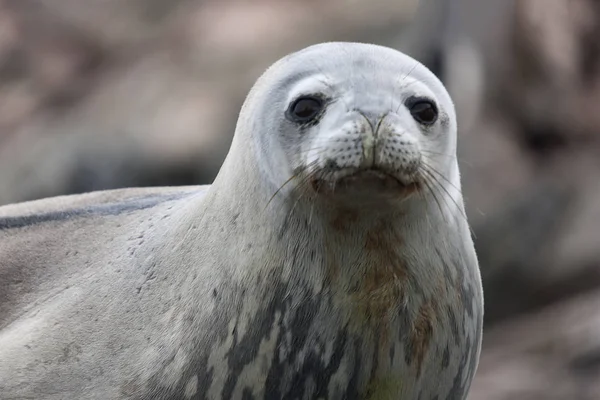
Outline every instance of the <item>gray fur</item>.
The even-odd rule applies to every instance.
[[[243,106],[231,150],[212,186],[189,188],[129,189],[47,199],[0,208],[0,399],[379,399],[464,400],[477,367],[481,338],[483,305],[478,265],[464,212],[456,157],[456,118],[451,100],[441,83],[422,64],[394,50],[365,44],[331,43],[312,46],[278,61],[258,80]],[[299,93],[324,92],[331,100],[318,123],[299,128],[283,117],[287,106]],[[410,94],[433,98],[440,109],[440,121],[426,129],[415,122],[403,103]],[[375,167],[407,185],[428,179],[417,193],[401,193],[371,179],[342,182],[355,171]],[[422,173],[426,165],[438,172]],[[318,179],[322,188],[311,186]]]

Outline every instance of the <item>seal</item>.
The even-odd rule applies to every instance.
[[[298,51],[276,62],[257,80],[242,108],[230,151],[212,186],[114,190],[40,200],[0,208],[0,397],[4,399],[386,399],[465,400],[478,363],[482,328],[483,299],[477,259],[465,216],[456,155],[457,130],[454,106],[442,83],[419,62],[393,49],[360,43],[323,43]]]

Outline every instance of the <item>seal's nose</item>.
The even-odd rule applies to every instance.
[[[360,115],[365,119],[371,129],[371,133],[373,136],[377,136],[377,128],[384,116],[380,113],[378,113],[371,111],[357,110]]]
[[[360,165],[361,168],[373,168],[375,161],[375,155],[378,132],[381,121],[385,118],[385,114],[377,113],[372,111],[358,110],[357,111],[364,119],[366,123],[365,129],[361,129],[361,135],[363,151],[363,156]]]

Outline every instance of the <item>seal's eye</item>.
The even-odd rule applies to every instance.
[[[422,124],[427,125],[432,125],[437,120],[438,112],[436,107],[433,102],[423,99],[414,99],[416,100],[409,101],[407,105],[411,114],[416,121]]]
[[[291,105],[287,113],[289,118],[295,122],[304,123],[308,122],[314,119],[320,112],[323,106],[323,100],[317,97],[311,96],[303,96],[294,101]]]

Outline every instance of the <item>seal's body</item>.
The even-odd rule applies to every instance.
[[[193,188],[128,189],[54,198],[0,208],[0,398],[53,399],[465,399],[478,362],[482,324],[482,296],[478,266],[463,207],[456,157],[456,123],[452,103],[441,83],[419,63],[391,49],[364,44],[330,43],[310,47],[280,60],[259,79],[243,107],[230,153],[213,185]]]

